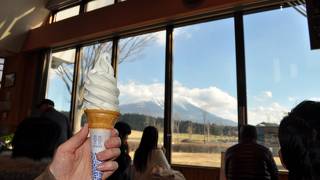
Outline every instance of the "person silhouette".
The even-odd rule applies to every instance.
[[[152,179],[152,170],[156,167],[160,167],[164,169],[171,169],[171,168],[166,158],[165,158],[163,150],[160,148],[158,148],[158,131],[155,127],[151,126],[149,126],[144,129],[142,137],[139,146],[135,152],[133,163],[134,166],[133,171],[134,176],[134,180],[147,180]]]
[[[272,154],[269,149],[257,143],[257,131],[255,126],[247,125],[243,125],[240,130],[240,142],[232,147],[228,148],[225,154],[225,174],[228,180],[278,180],[278,172],[277,167],[273,158]]]
[[[278,137],[281,149],[280,147],[279,155],[284,166],[288,169],[289,173],[289,180],[320,180],[320,102],[306,100],[300,103],[294,108],[291,111],[288,115],[283,118],[280,124],[279,129],[279,133]]]
[[[115,161],[118,163],[119,167],[108,179],[111,180],[129,180],[130,178],[130,170],[131,158],[129,154],[129,148],[127,140],[129,135],[131,134],[131,129],[129,125],[127,123],[123,122],[117,122],[115,125],[115,129],[117,129],[119,133],[119,137],[121,140],[121,144],[120,149],[121,153]]]

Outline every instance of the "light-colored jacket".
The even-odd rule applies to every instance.
[[[133,166],[132,170],[132,180],[183,180],[185,179],[183,175],[178,171],[172,170],[162,150],[158,148],[159,149],[154,149],[151,153],[149,158],[148,158],[146,170],[142,173],[138,171],[137,172]]]

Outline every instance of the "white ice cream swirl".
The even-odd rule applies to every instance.
[[[100,57],[92,70],[90,70],[87,76],[84,87],[85,88],[84,97],[84,109],[101,109],[106,110],[119,111],[119,100],[118,102],[119,91],[117,87],[117,82],[114,76],[114,71],[109,61],[104,57]]]

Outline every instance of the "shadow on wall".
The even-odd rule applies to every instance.
[[[27,1],[15,0],[2,0],[0,10],[0,56],[7,56],[4,53],[8,52],[15,53],[19,52],[22,47],[28,31],[35,28],[40,26],[47,18],[49,14],[49,12],[45,7],[48,0],[31,0]]]

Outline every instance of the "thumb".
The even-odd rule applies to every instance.
[[[62,145],[62,149],[64,149],[66,151],[72,151],[72,152],[79,148],[86,140],[89,132],[88,125],[89,124],[85,124],[82,129],[68,140],[63,144]]]

